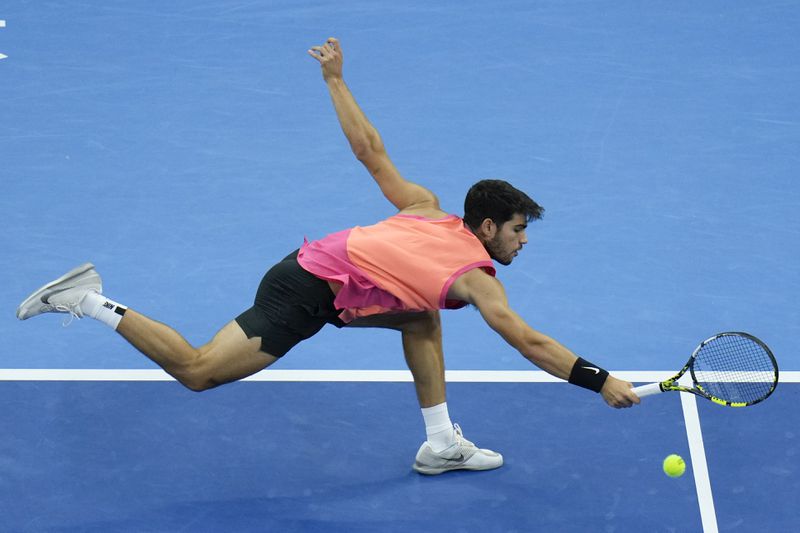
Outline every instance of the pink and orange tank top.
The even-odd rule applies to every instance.
[[[450,286],[461,274],[478,267],[494,277],[495,269],[490,257],[477,237],[467,228],[459,217],[452,215],[442,219],[430,219],[417,216],[398,214],[372,226],[351,228],[311,242],[305,241],[298,255],[298,263],[307,271],[324,280],[340,283],[341,287],[334,300],[335,308],[343,310],[339,317],[346,323],[356,318],[381,313],[461,308],[467,303],[446,298]]]

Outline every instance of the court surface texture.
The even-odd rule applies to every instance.
[[[470,1],[192,2],[11,2],[0,5],[0,277],[0,406],[0,531],[160,531],[783,532],[797,531],[800,335],[800,188],[797,177],[800,130],[799,2]],[[334,35],[343,44],[346,81],[404,176],[437,192],[444,210],[461,215],[465,190],[480,178],[505,178],[545,207],[545,216],[528,227],[529,243],[511,266],[497,269],[513,307],[528,323],[618,376],[638,384],[670,377],[701,341],[721,331],[748,331],[769,344],[781,365],[781,382],[772,398],[756,406],[733,410],[681,393],[649,397],[633,410],[610,410],[598,395],[550,378],[511,349],[470,309],[443,313],[449,412],[471,441],[504,454],[505,465],[496,471],[420,476],[410,468],[425,432],[397,332],[326,328],[262,374],[197,395],[181,387],[106,327],[88,319],[62,326],[63,315],[17,321],[13,310],[32,290],[86,260],[97,264],[107,296],[178,329],[192,343],[201,344],[250,304],[264,271],[304,242],[355,225],[369,225],[394,212],[349,150],[316,63],[305,51]],[[661,460],[673,452],[687,458],[687,473],[673,480],[661,473]]]

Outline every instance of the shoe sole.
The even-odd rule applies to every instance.
[[[496,466],[475,467],[473,466],[458,466],[435,468],[419,467],[416,463],[411,467],[418,473],[425,475],[438,475],[446,472],[458,470],[465,470],[476,471],[491,470],[499,468],[503,466],[503,463]]]
[[[80,275],[96,267],[91,263],[85,263],[68,272],[60,277],[46,284],[35,291],[18,306],[16,313],[17,319],[24,320],[31,317],[23,317],[24,311],[32,302],[40,299],[40,294],[58,284]]]

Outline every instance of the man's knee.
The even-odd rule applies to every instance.
[[[203,354],[198,350],[196,356],[187,363],[176,369],[172,374],[176,380],[190,390],[196,392],[201,392],[212,388],[217,385],[212,378],[212,375],[204,361]]]
[[[179,379],[179,382],[191,391],[196,392],[200,392],[211,389],[217,385],[211,381],[201,376],[190,376]]]

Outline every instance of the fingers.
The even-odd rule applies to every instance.
[[[625,407],[630,407],[633,405],[637,405],[641,402],[639,398],[633,391],[633,384],[629,382],[623,382],[624,387],[623,390],[624,400],[627,405]]]
[[[333,51],[330,46],[326,44],[326,45],[317,46],[313,46],[307,51],[313,54],[318,57],[323,56],[330,55]]]
[[[630,393],[625,396],[621,398],[617,402],[617,408],[629,408],[635,405],[640,404],[640,400],[634,393]]]
[[[327,39],[326,44],[319,46],[313,46],[306,52],[319,61],[325,58],[331,57],[337,53],[341,54],[341,50],[338,39],[331,37]]]
[[[627,408],[640,404],[640,400],[636,394],[632,390],[633,385],[628,382],[619,382],[623,385],[615,390],[614,390],[607,402],[610,406],[618,409]]]
[[[606,403],[611,407],[617,409],[628,408],[632,406],[632,402],[623,396],[618,395],[614,394],[606,398]]]
[[[319,52],[320,47],[316,46],[308,50],[307,51],[308,54],[315,59],[321,62],[321,56]]]
[[[634,393],[630,392],[626,392],[618,397],[615,402],[615,408],[629,408],[635,405],[640,403],[639,399]]]
[[[309,55],[317,60],[321,63],[333,57],[335,53],[333,49],[327,45],[322,46],[314,46],[310,49],[306,51]]]

